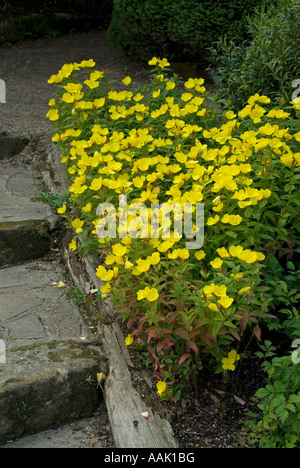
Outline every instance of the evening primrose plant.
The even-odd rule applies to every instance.
[[[153,67],[148,85],[140,88],[133,87],[131,77],[125,76],[121,83],[111,82],[107,71],[97,71],[93,60],[64,65],[48,82],[57,86],[56,96],[51,100],[47,116],[53,124],[53,140],[61,149],[61,162],[70,176],[69,198],[58,210],[75,234],[68,248],[74,251],[93,254],[100,262],[96,274],[103,282],[102,299],[109,295],[130,331],[125,344],[133,346],[135,341],[145,343],[158,380],[167,384],[159,386],[159,395],[177,399],[210,355],[217,371],[229,372],[234,370],[240,358],[236,350],[246,330],[250,329],[259,339],[261,319],[270,318],[269,305],[272,300],[262,280],[268,259],[275,255],[283,257],[294,248],[299,230],[300,129],[298,108],[290,102],[287,107],[278,102],[273,105],[267,96],[253,95],[239,114],[226,109],[206,92],[203,78],[193,78],[183,81],[175,75],[170,77],[169,61],[155,57],[148,63]],[[199,228],[194,218],[200,203],[204,205],[204,240],[200,249],[191,245]],[[162,205],[170,207],[167,233],[163,227],[152,230],[153,213],[157,221],[162,221]],[[188,210],[193,220],[192,232],[188,238],[178,231],[178,220],[184,222]],[[104,235],[109,212],[115,220],[115,235]],[[133,204],[141,206],[140,210],[131,210]],[[125,212],[121,200],[128,202]],[[182,208],[182,212],[174,210],[174,206]]]

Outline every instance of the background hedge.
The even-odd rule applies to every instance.
[[[216,83],[219,89],[220,96],[231,101],[237,108],[245,104],[249,97],[257,92],[273,98],[280,97],[290,100],[293,92],[292,84],[294,80],[300,79],[300,0],[276,0],[278,1],[264,12],[259,14],[255,14],[249,19],[247,28],[251,37],[250,41],[241,45],[235,41],[222,40],[215,44],[211,51],[211,58],[213,66],[212,71]]]
[[[154,56],[182,59],[206,58],[208,46],[218,39],[226,34],[229,40],[234,39],[238,41],[244,40],[247,34],[246,25],[246,17],[254,11],[256,7],[264,6],[265,0],[140,0],[114,0],[114,8],[112,18],[108,32],[108,38],[113,44],[122,48],[130,55],[143,60],[148,60]]]

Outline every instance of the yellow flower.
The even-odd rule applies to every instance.
[[[192,99],[193,95],[194,94],[188,93],[183,93],[181,96],[181,101],[182,99],[185,103],[186,102]]]
[[[71,223],[72,227],[76,230],[76,233],[81,233],[83,231],[82,227],[84,223],[84,221],[83,221],[78,218],[76,219]]]
[[[65,205],[63,205],[63,206],[57,209],[57,213],[60,214],[64,214],[66,211],[67,206]]]
[[[155,98],[159,96],[161,92],[159,88],[158,90],[153,92],[152,95],[153,98]]]
[[[89,59],[91,60],[83,60],[79,65],[79,67],[84,68],[91,68],[95,66],[96,64],[93,59]]]
[[[151,66],[153,66],[157,65],[158,61],[159,61],[158,58],[154,57],[147,63]]]
[[[46,115],[46,117],[48,117],[50,121],[57,121],[59,118],[59,114],[57,109],[50,109]]]
[[[223,263],[223,260],[219,258],[214,259],[216,260],[210,262],[210,264],[212,267],[217,269],[221,267]]]
[[[225,297],[227,292],[227,287],[224,285],[214,285],[214,287],[213,291],[215,295],[221,297]]]
[[[157,390],[157,392],[161,397],[164,392],[165,392],[167,388],[167,384],[165,382],[160,381],[156,384]]]
[[[128,346],[132,345],[134,343],[134,339],[131,335],[130,333],[125,339],[125,345]]]
[[[113,271],[114,270],[108,270],[103,266],[102,265],[97,268],[96,275],[97,276],[103,281],[108,282],[112,279],[114,274]]]
[[[144,96],[140,93],[138,93],[134,96],[133,100],[134,98],[134,101],[138,102],[142,100]]]
[[[243,295],[245,293],[250,291],[248,290],[252,289],[248,286],[248,287],[241,288],[238,293],[239,295]]]
[[[113,254],[117,256],[117,257],[121,257],[125,255],[127,251],[127,247],[119,243],[117,244],[115,244],[112,249],[113,250]]]
[[[130,84],[132,80],[131,77],[127,76],[121,81],[126,85],[126,86]]]
[[[241,246],[230,246],[229,248],[229,252],[231,256],[235,257],[239,257],[243,251],[243,247]]]
[[[245,249],[247,250],[243,250],[243,251],[239,256],[238,254],[238,258],[250,264],[264,259],[266,257],[262,254],[254,251],[249,250],[251,249]]]
[[[261,118],[266,112],[266,110],[260,106],[256,105],[250,112],[250,118],[252,119],[254,123],[258,123],[261,122]]]
[[[219,257],[226,258],[230,256],[226,248],[222,247],[224,248],[218,248],[217,251],[217,253],[221,256]]]
[[[134,265],[128,260],[126,260],[125,263],[125,269],[132,269]]]
[[[209,217],[207,221],[207,225],[209,226],[217,224],[220,219],[219,215],[214,216],[216,217]]]
[[[77,244],[76,239],[73,239],[69,245],[69,249],[75,251],[77,248]]]
[[[111,285],[107,282],[107,283],[104,284],[106,285],[101,286],[100,290],[103,294],[107,294],[109,293],[111,289]]]
[[[234,300],[234,299],[227,296],[223,296],[225,297],[220,297],[222,298],[218,300],[218,303],[223,307],[227,309],[228,308],[231,306]]]
[[[146,288],[142,290],[139,290],[137,293],[137,299],[139,300],[146,299],[151,302],[152,302],[158,299],[159,295],[158,290],[155,288],[144,287]]]
[[[240,356],[235,350],[231,350],[233,351],[230,351],[227,358],[223,358],[222,361],[222,366],[224,370],[229,370],[234,371],[236,366],[235,367],[235,363],[239,360],[240,360]]]
[[[230,223],[228,224],[235,226],[236,226],[240,224],[242,222],[243,218],[239,215],[233,215],[225,214],[221,220],[224,224]]]
[[[185,82],[184,86],[188,89],[191,89],[195,87],[195,80],[192,78],[188,78],[190,79],[186,82]]]
[[[98,81],[90,80],[85,80],[84,83],[89,87],[87,88],[93,89],[97,88],[100,85]]]
[[[215,312],[220,312],[216,304],[211,302],[208,302],[207,305],[209,309]]]
[[[159,252],[155,252],[150,256],[148,256],[146,260],[152,265],[157,265],[160,261],[160,254]]]
[[[171,90],[175,88],[176,84],[174,82],[170,81],[169,80],[166,84],[166,88],[167,90]]]
[[[205,258],[206,254],[203,250],[201,250],[196,252],[195,251],[195,256],[199,261]]]
[[[68,103],[72,103],[76,100],[75,99],[74,95],[73,95],[69,93],[64,93],[64,95],[62,97],[62,101]]]
[[[227,111],[225,115],[226,117],[226,118],[230,120],[235,118],[236,116],[236,114],[232,111],[228,111],[228,113]]]
[[[85,212],[90,212],[92,210],[92,206],[91,203],[88,203],[81,209]]]
[[[292,153],[288,153],[283,155],[282,155],[280,159],[283,164],[290,168],[292,167],[294,162],[294,158]]]
[[[89,188],[94,191],[99,191],[102,186],[103,181],[102,177],[97,178],[93,179],[91,184]]]
[[[163,60],[158,60],[158,64],[160,68],[164,68],[170,66],[170,64],[166,58],[161,59]]]

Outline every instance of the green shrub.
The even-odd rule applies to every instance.
[[[216,372],[233,371],[240,358],[246,329],[260,339],[262,320],[270,318],[269,309],[273,298],[263,280],[265,265],[276,255],[291,247],[289,237],[293,235],[295,246],[299,235],[300,135],[300,121],[284,108],[274,107],[269,97],[256,94],[248,98],[248,105],[237,114],[232,111],[227,112],[204,90],[203,79],[195,78],[184,82],[175,75],[169,79],[169,62],[155,57],[148,63],[154,67],[148,86],[136,90],[129,75],[117,84],[112,82],[107,72],[94,70],[95,62],[91,60],[66,65],[48,81],[57,85],[57,93],[49,103],[50,109],[46,116],[54,123],[53,141],[58,143],[62,154],[61,162],[65,165],[70,178],[69,197],[58,210],[66,219],[75,234],[68,248],[81,254],[92,253],[100,264],[95,274],[105,283],[98,293],[103,300],[108,294],[131,333],[125,340],[127,346],[137,343],[147,349],[159,385],[158,392],[164,398],[180,399],[194,378],[204,365],[214,365]],[[201,230],[200,222],[183,237],[181,221],[186,221],[189,213],[196,213],[202,199],[205,206],[205,233],[202,244],[192,245],[194,235]],[[280,287],[284,294],[277,298],[284,307],[297,306],[297,294],[292,290],[299,279],[292,271]],[[154,222],[162,219],[159,206],[172,207],[179,203],[167,223],[157,229]],[[109,211],[115,221],[115,231],[103,232]],[[294,113],[299,117],[300,103],[294,102]],[[291,309],[292,316],[282,312],[283,317],[298,318]],[[137,203],[140,214],[135,216],[133,207]],[[189,212],[181,213],[187,203]],[[293,261],[288,270],[298,266]]]
[[[263,364],[268,377],[266,386],[261,388],[256,392],[255,396],[258,400],[258,408],[261,413],[251,413],[247,416],[251,417],[246,423],[246,428],[250,431],[248,434],[248,444],[253,445],[257,445],[261,448],[300,448],[300,432],[300,364],[293,361],[292,356],[285,356],[283,357],[273,357],[270,363],[267,359]],[[267,352],[266,356],[273,354],[274,347],[270,346],[267,342],[265,347]]]
[[[148,60],[154,55],[180,58],[185,57],[202,59],[208,46],[221,36],[226,35],[231,39],[244,40],[245,36],[246,15],[252,13],[256,7],[264,4],[264,0],[235,0],[227,1],[217,0],[213,2],[209,0],[179,0],[175,2],[171,0],[115,0],[112,20],[108,32],[108,37],[114,45],[120,46],[131,55],[144,60]]]
[[[292,81],[300,77],[300,5],[299,0],[278,0],[278,2],[263,13],[256,14],[250,18],[247,26],[252,38],[249,44],[240,44],[225,38],[219,41],[211,50],[211,59],[216,70],[212,70],[216,84],[220,89],[220,96],[230,99],[237,107],[244,105],[250,95],[256,92],[268,95],[273,98],[281,96],[288,100],[292,100]]]

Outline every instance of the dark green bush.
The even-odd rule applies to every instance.
[[[293,81],[300,78],[300,0],[278,0],[275,5],[271,5],[264,13],[254,15],[249,19],[248,30],[252,37],[250,43],[239,44],[224,38],[211,49],[211,57],[215,71],[212,70],[216,84],[220,89],[220,96],[231,100],[236,107],[241,106],[245,104],[249,96],[256,93],[265,94],[272,98],[281,96],[290,101],[293,92],[292,85]]]
[[[213,2],[208,0],[115,0],[112,20],[108,32],[108,37],[113,44],[121,47],[134,57],[144,60],[148,60],[154,56],[166,57],[170,59],[175,58],[203,59],[206,55],[207,47],[220,37],[226,34],[231,39],[244,40],[246,32],[246,16],[254,11],[256,7],[265,4],[264,0],[217,0]]]

